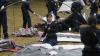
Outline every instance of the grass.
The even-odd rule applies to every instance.
[[[11,38],[14,42],[15,41],[16,44],[24,46],[31,44],[38,43],[42,43],[38,41],[40,39],[37,37],[28,38],[20,37],[22,38],[18,37],[15,37],[11,35],[11,33],[17,30],[22,27],[22,16],[20,6],[20,4],[16,6],[10,6],[7,11],[8,21],[8,29],[10,40]],[[47,13],[47,9],[45,5],[44,1],[41,0],[40,2],[37,0],[33,0],[33,2],[32,0],[30,4],[32,9],[33,10],[43,16],[45,16]],[[37,23],[41,22],[41,21],[38,17],[33,15],[30,13],[31,18],[32,22],[33,25]],[[0,56],[12,56],[13,53],[11,52],[2,52],[1,51]],[[59,13],[59,15],[63,17],[67,17],[69,15],[67,14],[63,14]],[[69,42],[63,42],[64,45],[65,44],[69,44]],[[97,27],[100,28],[100,26]],[[62,43],[58,43],[61,44],[62,44]],[[75,44],[77,43],[72,43]]]

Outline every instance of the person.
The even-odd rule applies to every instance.
[[[88,24],[87,25],[83,25],[80,27],[81,41],[84,45],[85,46],[83,50],[82,51],[82,56],[100,56],[100,50],[99,45],[98,45],[100,41],[99,42],[100,37],[99,39],[100,35],[99,37],[100,33],[100,31],[99,33],[96,27],[96,16],[90,16],[88,19]]]
[[[2,24],[3,32],[3,36],[4,34],[3,38],[6,39],[8,39],[8,31],[7,20],[6,8],[7,9],[6,7],[8,4],[9,3],[8,0],[0,0],[0,27]],[[1,27],[0,29],[1,31]]]
[[[96,0],[90,0],[91,5],[90,8],[90,15],[97,15],[98,11],[98,4]]]
[[[51,14],[47,14],[46,18],[47,16],[47,22],[46,22],[43,24],[44,32],[42,36],[40,37],[46,37],[43,41],[43,43],[47,43],[53,46],[56,45],[57,45],[57,35],[56,34],[57,30],[56,25],[54,21],[52,21],[52,15]]]
[[[57,6],[56,2],[58,1],[55,0],[46,0],[46,4],[48,11],[48,13],[54,12],[53,13],[55,16],[56,18],[57,14]]]
[[[77,32],[79,32],[79,26],[83,24],[86,24],[87,23],[85,19],[84,18],[81,13],[83,8],[82,4],[79,2],[76,2],[72,3],[71,9],[72,13],[73,14],[69,15],[67,19],[63,20],[63,23],[67,24],[72,30],[72,31]]]
[[[28,0],[22,0],[21,11],[22,9],[23,21],[23,28],[30,28],[32,27],[31,20],[30,16],[28,11],[30,11],[32,14],[33,12],[30,7],[29,2]],[[28,23],[28,27],[27,26]]]

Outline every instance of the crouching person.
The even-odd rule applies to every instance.
[[[96,34],[97,30],[96,25],[96,17],[92,16],[88,19],[88,25],[82,25],[80,29],[81,39],[82,42],[85,46],[82,52],[82,56],[100,56],[100,52],[99,43],[98,35]]]
[[[52,21],[52,16],[53,15],[49,14],[45,17],[47,17],[47,22],[44,23],[44,32],[42,36],[42,37],[46,37],[43,41],[43,43],[47,43],[53,45],[51,46],[57,45],[57,37],[56,33],[57,31],[56,26],[54,21]]]

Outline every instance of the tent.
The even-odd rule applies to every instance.
[[[75,1],[69,0],[65,0],[62,4],[58,11],[59,12],[69,12],[70,14],[71,10],[71,4]],[[79,0],[80,3],[84,6],[85,6],[85,4],[83,0]]]
[[[58,11],[59,12],[71,12],[71,4],[74,2],[72,1],[64,1]]]
[[[55,34],[57,34],[57,40],[60,42],[67,42],[65,41],[72,42],[81,42],[80,38],[80,34],[70,33],[66,32],[68,33],[64,33],[60,32]],[[39,32],[40,37],[43,33],[44,32]],[[40,41],[44,41],[42,40],[45,39],[45,36],[44,38],[40,40]]]
[[[82,56],[82,50],[84,47],[84,45],[62,45],[52,46],[54,47],[47,45],[49,44],[33,44],[28,46],[27,46],[23,49],[18,52],[14,53],[13,56]],[[45,48],[48,47],[50,48]]]

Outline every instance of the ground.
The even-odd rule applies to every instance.
[[[24,46],[31,44],[38,43],[42,43],[40,42],[39,41],[39,37],[26,38],[20,37],[22,38],[18,37],[15,37],[11,35],[11,33],[17,30],[22,27],[22,16],[20,6],[22,4],[17,4],[17,7],[16,5],[8,7],[7,11],[8,19],[8,30],[10,31],[8,31],[10,39],[13,39],[11,40],[15,41],[16,44]],[[31,0],[31,2],[30,4],[32,9],[33,10],[37,13],[38,13],[43,16],[45,16],[47,13],[47,9],[45,5],[44,1],[40,0],[41,1],[36,0],[32,0],[34,1]],[[42,22],[37,16],[33,15],[30,13],[32,22],[33,25],[37,23]],[[11,52],[2,52],[1,51],[0,56],[12,56],[13,53]],[[68,15],[69,14],[65,14],[59,13],[59,15],[63,17],[67,17]],[[70,42],[65,42],[62,44],[67,44]],[[100,26],[97,27],[100,28]],[[63,43],[58,43],[61,44]]]

